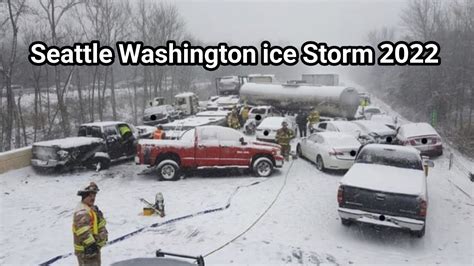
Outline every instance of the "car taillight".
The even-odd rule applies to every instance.
[[[344,190],[343,186],[339,186],[338,191],[337,198],[339,206],[343,206],[342,205],[344,202]]]
[[[333,156],[342,155],[343,155],[343,152],[337,151],[333,149],[332,151],[329,151],[329,155]]]
[[[421,200],[419,204],[419,215],[422,217],[426,217],[427,213],[427,202],[425,200]]]
[[[136,155],[139,156],[140,156],[141,152],[141,146],[142,145],[138,144],[136,146]]]

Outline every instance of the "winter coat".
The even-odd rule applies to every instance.
[[[283,146],[285,145],[289,145],[290,141],[295,137],[294,133],[291,129],[287,128],[281,128],[277,130],[276,136],[276,140],[278,144]]]
[[[319,122],[320,120],[320,115],[318,111],[311,111],[307,119],[310,124],[315,124]]]
[[[233,112],[227,117],[227,121],[228,127],[235,129],[239,129],[241,127],[240,123],[239,118],[236,112]]]
[[[108,233],[106,227],[106,221],[102,213],[97,206],[90,207],[80,201],[74,212],[73,219],[73,225],[72,227],[74,239],[74,249],[76,255],[83,255],[88,247],[95,244],[99,250],[105,245],[108,239]],[[87,254],[92,256],[96,254]]]
[[[299,127],[302,127],[306,125],[308,120],[308,116],[307,113],[303,112],[299,113],[298,114],[296,117],[296,122]]]

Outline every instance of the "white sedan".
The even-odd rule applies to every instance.
[[[297,152],[300,157],[306,158],[315,163],[318,170],[323,171],[326,169],[348,169],[353,165],[356,154],[361,145],[353,136],[344,133],[336,132],[322,132],[313,134],[306,138],[303,138],[297,146]]]
[[[257,128],[256,131],[256,136],[257,140],[261,141],[265,141],[276,142],[276,131],[282,127],[282,122],[284,121],[288,123],[288,128],[292,130],[294,130],[293,131],[296,137],[296,126],[291,117],[268,117],[264,119],[263,120]]]

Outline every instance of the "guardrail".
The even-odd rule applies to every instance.
[[[30,146],[22,148],[13,150],[6,152],[0,153],[0,174],[4,173],[10,170],[22,168],[30,165],[31,163],[32,154],[32,150],[31,146]]]

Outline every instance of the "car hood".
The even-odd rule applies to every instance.
[[[355,163],[344,176],[340,183],[342,185],[378,191],[393,193],[412,195],[426,195],[426,179],[423,170],[409,169],[383,165],[360,163]]]
[[[52,147],[57,147],[62,149],[66,149],[71,148],[82,146],[89,145],[96,143],[104,143],[103,139],[99,138],[91,137],[69,137],[67,138],[50,140],[48,141],[37,142],[33,144],[33,146]]]

